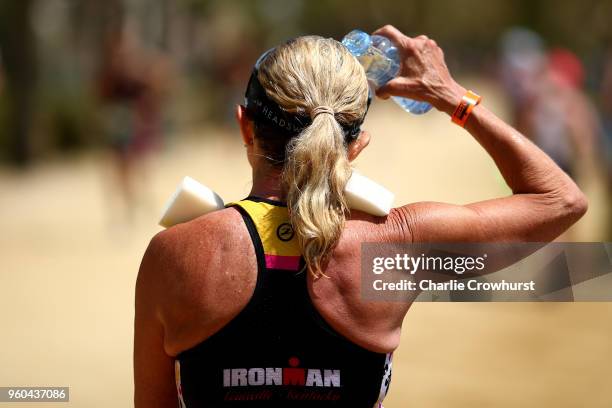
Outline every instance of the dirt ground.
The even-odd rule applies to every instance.
[[[113,169],[106,153],[97,152],[46,163],[23,173],[0,169],[1,254],[0,287],[0,386],[70,386],[70,407],[132,407],[132,376],[133,294],[137,267],[150,237],[160,229],[156,224],[164,201],[184,175],[190,175],[218,192],[228,201],[245,196],[250,187],[250,173],[236,129],[209,128],[171,139],[165,149],[149,162],[149,171],[139,194],[140,202],[130,220],[122,213],[112,181]],[[463,303],[417,303],[406,316],[401,346],[395,355],[393,380],[386,408],[414,407],[612,407],[612,303]],[[397,205],[412,201],[431,200],[464,203],[509,193],[492,162],[468,134],[450,123],[447,117],[433,112],[419,118],[404,113],[391,102],[375,103],[365,126],[374,134],[371,145],[356,164],[361,172],[397,193]],[[592,204],[589,213],[570,234],[571,239],[594,241],[603,240],[604,215],[608,202],[598,185],[596,176],[588,175],[583,183]],[[507,110],[495,95],[495,90],[481,83],[479,89],[492,109],[503,114]],[[2,407],[26,405],[0,403]]]

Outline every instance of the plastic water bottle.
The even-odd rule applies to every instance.
[[[364,68],[370,85],[376,90],[390,80],[398,75],[400,67],[400,62],[398,50],[391,42],[388,38],[376,35],[371,35],[359,30],[353,30],[343,38],[342,43],[357,58]],[[417,101],[402,97],[393,96],[392,99],[406,111],[415,114],[422,114],[428,112],[432,107],[429,103]]]

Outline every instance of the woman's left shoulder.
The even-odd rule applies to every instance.
[[[149,256],[156,265],[163,267],[172,267],[175,271],[191,261],[194,256],[204,257],[228,247],[227,243],[235,243],[248,236],[248,232],[241,220],[241,216],[235,208],[226,208],[203,215],[187,222],[175,225],[156,234],[151,240],[145,255],[145,259]]]
[[[239,262],[245,256],[231,256],[235,251],[245,255],[245,246],[251,245],[248,232],[238,211],[232,208],[227,208],[197,218],[191,221],[173,226],[158,233],[152,238],[143,257],[136,284],[137,293],[142,293],[152,299],[157,299],[157,306],[164,309],[164,301],[174,302],[188,295],[183,289],[187,288],[204,288],[219,279],[216,272],[233,263]]]

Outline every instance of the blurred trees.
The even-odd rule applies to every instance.
[[[29,162],[31,152],[30,137],[32,124],[31,119],[35,101],[34,95],[37,65],[34,33],[30,21],[34,0],[22,0],[18,1],[3,2],[0,6],[0,37],[2,72],[4,76],[3,95],[3,102],[0,106],[4,108],[2,114],[1,131],[6,137],[4,141],[9,152],[8,156],[15,164],[24,165]]]
[[[495,59],[500,34],[510,26],[523,25],[540,33],[550,45],[560,45],[572,49],[591,67],[596,67],[606,47],[612,41],[612,28],[608,20],[612,13],[612,0],[510,0],[500,1],[478,0],[402,0],[103,0],[2,0],[0,4],[0,144],[4,158],[24,165],[39,151],[98,143],[102,140],[96,125],[97,106],[95,81],[102,64],[104,44],[111,33],[127,29],[135,33],[146,47],[163,50],[171,56],[180,73],[171,114],[179,125],[196,125],[204,120],[224,120],[231,117],[231,104],[240,101],[253,61],[262,51],[290,37],[312,33],[337,38],[354,28],[372,30],[384,24],[392,23],[410,35],[424,33],[434,38],[444,47],[454,69],[483,69],[483,61]],[[597,77],[589,83],[597,85]]]

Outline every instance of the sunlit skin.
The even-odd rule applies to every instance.
[[[487,110],[486,101],[473,110],[465,128],[493,159],[513,192],[511,196],[464,205],[429,202],[412,203],[393,209],[387,217],[376,217],[354,211],[348,217],[344,231],[324,270],[328,278],[308,278],[308,288],[313,304],[332,327],[355,343],[372,351],[389,352],[399,346],[401,325],[410,303],[367,302],[361,299],[359,252],[361,242],[446,242],[551,241],[578,220],[587,211],[586,199],[574,182],[541,151],[518,132]],[[253,293],[257,272],[255,253],[247,230],[237,209],[228,208],[173,227],[158,234],[153,238],[143,258],[137,281],[134,352],[135,404],[137,408],[175,407],[174,357],[211,336],[240,312]],[[442,113],[450,115],[466,90],[454,81],[445,64],[443,52],[434,41],[424,36],[409,39],[392,26],[386,26],[375,32],[390,38],[398,47],[403,59],[401,75],[379,91],[379,96],[397,95],[427,101]],[[237,106],[236,115],[248,159],[253,169],[252,195],[283,201],[279,172],[268,165],[243,109]],[[357,141],[348,147],[349,158],[353,160],[368,146],[370,135],[363,132]]]

